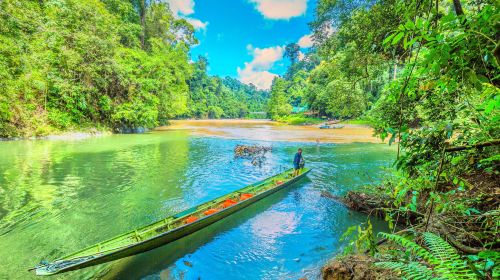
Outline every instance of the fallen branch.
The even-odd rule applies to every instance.
[[[438,222],[434,223],[437,227],[438,232],[442,235],[456,248],[462,251],[463,252],[470,254],[478,254],[483,251],[485,251],[488,249],[484,248],[476,248],[465,245],[455,239],[452,235],[446,228],[445,226]]]
[[[491,141],[470,145],[460,146],[447,148],[446,147],[445,152],[452,152],[459,151],[476,148],[481,148],[485,147],[492,146],[500,145],[500,139],[496,139]]]

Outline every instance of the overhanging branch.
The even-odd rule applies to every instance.
[[[477,148],[481,148],[491,146],[495,146],[500,145],[500,139],[496,139],[486,142],[479,143],[471,145],[460,146],[447,148],[446,147],[445,152],[452,152],[465,150]]]

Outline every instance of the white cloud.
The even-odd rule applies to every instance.
[[[298,55],[298,59],[301,61],[305,58],[305,54],[300,51],[299,51]]]
[[[273,79],[279,75],[277,75],[268,71],[253,71],[247,68],[245,68],[242,70],[238,68],[238,71],[239,79],[242,83],[255,85],[256,88],[263,90],[267,90],[271,87]]]
[[[301,48],[309,48],[313,46],[312,34],[308,34],[303,36],[299,39],[298,44]]]
[[[284,47],[280,46],[271,47],[267,48],[255,48],[248,44],[247,48],[253,57],[252,61],[245,63],[245,66],[242,70],[239,66],[237,69],[238,75],[240,81],[246,84],[254,84],[257,88],[262,89],[269,89],[271,86],[273,80],[277,75],[268,71],[270,70],[275,63],[283,58]]]
[[[180,16],[181,15],[189,15],[194,13],[194,4],[195,6],[194,0],[166,0],[169,4],[170,8],[174,15]]]
[[[187,21],[197,30],[206,30],[206,28],[208,24],[208,22],[204,22],[198,19],[192,18],[187,17],[186,20]]]
[[[307,0],[249,0],[249,2],[254,3],[257,9],[265,18],[277,20],[284,19],[289,19],[293,17],[301,16],[306,13],[307,7]]]
[[[284,48],[280,46],[271,47],[267,48],[254,48],[250,45],[248,45],[247,48],[252,54],[254,58],[250,63],[253,68],[256,69],[267,70],[271,68],[275,62],[280,60],[283,58]]]
[[[172,12],[175,17],[179,18],[183,18],[191,24],[197,30],[206,30],[208,23],[195,18],[189,17],[188,16],[194,13],[194,8],[195,4],[194,0],[165,0],[169,5]]]

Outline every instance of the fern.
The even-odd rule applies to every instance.
[[[454,248],[448,243],[440,237],[435,234],[428,232],[423,233],[424,241],[426,246],[435,258],[439,260],[440,262],[444,262],[460,260],[460,257]]]
[[[456,250],[448,243],[440,237],[432,233],[423,233],[424,242],[428,250],[422,247],[416,243],[401,236],[393,234],[383,233],[379,233],[385,238],[403,247],[416,257],[421,258],[431,265],[430,268],[417,262],[404,263],[402,262],[379,262],[375,264],[378,267],[390,269],[400,272],[406,279],[433,279],[433,271],[441,279],[477,279],[476,275],[467,265],[466,261],[462,260]]]
[[[436,264],[435,270],[445,278],[454,279],[476,279],[476,275],[470,270],[465,261],[461,259],[456,250],[448,243],[440,237],[432,233],[428,232],[423,234],[424,241],[429,250],[435,258],[439,260],[439,263]]]
[[[389,240],[403,247],[407,250],[408,250],[414,255],[423,259],[429,263],[434,264],[438,264],[439,260],[435,258],[435,257],[422,247],[416,243],[401,236],[400,235],[392,234],[382,232],[378,234]]]
[[[404,263],[398,262],[378,262],[374,265],[381,268],[390,269],[401,273],[404,277],[408,279],[425,280],[429,280],[434,279],[432,272],[429,268],[417,262]]]

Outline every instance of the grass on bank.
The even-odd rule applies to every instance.
[[[273,120],[291,125],[315,125],[323,123],[327,121],[327,118],[310,117],[303,114],[292,114],[284,116],[277,117]],[[373,121],[367,118],[360,118],[345,120],[341,121],[342,124],[346,124],[363,125],[373,126]]]
[[[259,113],[249,113],[248,115],[243,118],[248,119],[257,119],[255,120],[264,119],[268,119],[268,117],[266,113],[263,114]]]
[[[277,117],[274,120],[279,122],[284,123],[291,125],[312,125],[319,124],[326,121],[325,120],[325,119],[318,118],[305,116],[304,114],[293,114],[289,115]]]
[[[372,120],[364,118],[357,118],[355,119],[345,120],[340,123],[347,124],[364,125],[373,126],[373,124],[374,124]]]

